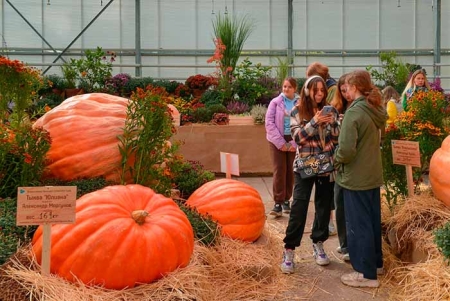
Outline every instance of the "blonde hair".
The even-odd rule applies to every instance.
[[[422,74],[424,77],[424,83],[425,87],[429,90],[431,90],[431,88],[428,82],[426,74],[424,69],[418,69],[413,73],[404,90],[402,94],[402,98],[405,96],[407,91],[411,88],[415,89],[416,87],[414,83],[414,81],[417,76],[417,75]]]

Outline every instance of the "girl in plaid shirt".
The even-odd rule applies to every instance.
[[[313,252],[316,263],[320,265],[329,265],[329,259],[323,249],[323,244],[328,238],[329,234],[328,227],[333,199],[333,192],[334,184],[329,173],[309,178],[301,178],[300,174],[295,172],[293,199],[289,220],[284,241],[283,261],[280,266],[283,273],[294,273],[294,251],[300,244],[304,231],[310,198],[314,183],[316,188],[314,199],[316,216],[310,237],[313,243]],[[297,145],[296,159],[294,163],[294,172],[297,166],[297,159],[322,152],[327,151],[332,155],[337,144],[340,128],[337,113],[322,114],[322,108],[326,105],[327,91],[325,81],[319,76],[310,76],[302,88],[299,100],[291,113],[291,134]]]

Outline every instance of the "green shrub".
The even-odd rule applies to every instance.
[[[21,246],[27,243],[31,240],[33,234],[37,227],[38,226],[19,226],[21,227],[16,226],[16,215],[17,199],[13,198],[7,198],[0,201],[0,265],[6,262],[17,250]]]
[[[125,95],[131,95],[132,92],[136,91],[137,88],[140,88],[145,89],[149,84],[153,84],[154,83],[154,79],[150,77],[146,77],[142,78],[132,78],[124,85],[123,90]]]
[[[441,228],[437,229],[433,231],[434,237],[434,241],[436,244],[439,250],[442,254],[444,257],[448,265],[450,262],[450,222],[448,222]]]
[[[216,104],[222,104],[222,99],[223,101],[222,95],[223,94],[216,90],[206,90],[202,95],[199,101],[208,107],[208,106]]]
[[[180,82],[175,81],[163,80],[157,80],[153,82],[153,86],[157,87],[161,87],[165,88],[168,93],[173,94],[174,94],[176,90],[180,83]]]
[[[113,183],[109,182],[105,179],[101,177],[86,179],[80,179],[69,181],[64,181],[57,179],[47,179],[43,181],[42,186],[77,186],[77,198],[79,198],[85,194],[95,191],[99,190],[107,186],[113,185]]]
[[[228,111],[226,107],[224,105],[220,104],[213,104],[209,106],[208,105],[208,109],[213,113],[228,113]]]
[[[207,182],[214,180],[215,176],[212,172],[203,170],[203,167],[200,162],[188,160],[183,162],[179,170],[176,174],[173,181],[176,186],[176,188],[180,190],[181,197],[186,199],[198,188]]]
[[[193,111],[191,115],[193,119],[193,122],[200,123],[205,123],[210,122],[214,113],[210,108],[202,107],[200,107]]]
[[[177,200],[176,202],[180,208],[187,216],[193,228],[194,232],[194,236],[196,240],[203,244],[207,246],[211,246],[215,245],[219,242],[220,234],[220,227],[216,222],[212,220],[210,216],[203,216],[194,208],[187,206],[184,202]]]

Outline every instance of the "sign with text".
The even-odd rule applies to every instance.
[[[41,187],[18,187],[17,212],[17,220],[16,224],[19,226],[47,224],[70,224],[75,222],[76,186],[45,186]]]
[[[420,153],[419,142],[412,141],[396,140],[392,140],[391,143],[392,147],[393,163],[401,165],[410,165],[414,167],[421,167],[420,158]]]

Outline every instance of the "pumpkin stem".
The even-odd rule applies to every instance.
[[[150,215],[149,214],[147,211],[143,210],[136,210],[131,213],[131,217],[134,219],[137,224],[141,225],[145,223],[145,218]]]

